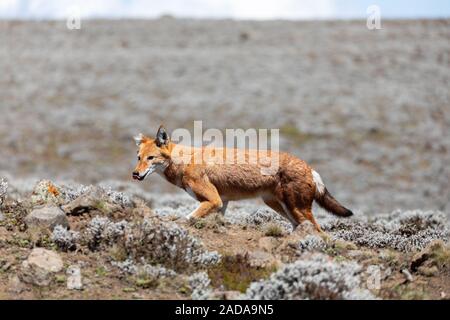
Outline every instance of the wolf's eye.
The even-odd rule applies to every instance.
[[[141,157],[139,156],[137,158],[139,162],[141,159]]]
[[[150,156],[146,159],[149,160],[153,160],[154,158],[154,156]]]

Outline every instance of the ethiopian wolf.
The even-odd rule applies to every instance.
[[[224,213],[229,201],[249,198],[260,197],[271,208],[289,220],[295,227],[304,221],[309,220],[317,230],[322,231],[319,225],[315,220],[312,213],[312,205],[314,200],[324,209],[338,216],[348,217],[353,214],[350,210],[344,207],[330,195],[319,174],[310,167],[306,162],[288,153],[269,151],[262,153],[258,150],[248,150],[232,148],[211,149],[207,147],[194,147],[177,144],[171,141],[165,129],[161,126],[158,131],[155,139],[140,134],[135,139],[138,148],[138,163],[132,175],[134,179],[142,181],[151,173],[156,172],[171,183],[183,189],[200,202],[199,207],[187,216],[190,218],[201,218],[214,211],[220,211]],[[275,157],[278,162],[277,169],[268,174],[264,171]],[[229,154],[232,159],[245,159],[237,162],[230,161]]]

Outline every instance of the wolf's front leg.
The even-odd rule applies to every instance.
[[[203,179],[199,181],[190,181],[186,189],[189,193],[195,195],[195,198],[201,202],[198,208],[191,213],[187,217],[188,219],[195,218],[200,218],[205,216],[210,213],[221,209],[223,205],[221,198],[217,190],[213,184],[206,180]]]
[[[192,212],[187,216],[188,219],[195,218],[200,218],[205,216],[210,213],[218,210],[221,206],[222,205],[216,202],[204,201],[202,202],[201,202],[198,208]]]

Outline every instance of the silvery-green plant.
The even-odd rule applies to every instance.
[[[244,298],[248,299],[263,300],[281,300],[304,299],[374,299],[375,297],[367,290],[361,287],[361,283],[360,274],[362,270],[361,266],[357,263],[353,261],[347,262],[336,262],[326,255],[318,253],[308,256],[303,256],[296,262],[286,265],[276,272],[271,275],[269,279],[252,283],[246,292]]]
[[[79,233],[74,231],[69,230],[64,227],[60,225],[57,225],[53,230],[51,237],[52,241],[61,249],[65,251],[75,249],[76,247],[77,240],[79,239]]]
[[[170,269],[160,266],[153,266],[155,265],[137,263],[129,258],[124,261],[117,262],[113,260],[112,264],[120,269],[124,273],[133,275],[137,274],[141,276],[150,277],[155,279],[176,277],[177,273]]]
[[[114,222],[105,217],[97,216],[90,221],[84,233],[84,237],[88,244],[91,249],[96,249],[99,245],[103,244],[110,245],[116,242],[121,237],[125,235],[126,230],[129,226],[128,222],[123,220],[119,222]]]
[[[211,291],[210,284],[210,280],[208,274],[205,272],[200,272],[196,273],[192,274],[194,275],[189,276],[188,281],[190,287],[192,291],[191,296],[192,300],[207,300],[210,295]]]
[[[402,211],[397,210],[389,214],[382,214],[370,217],[361,217],[358,219],[336,219],[328,221],[328,223],[322,225],[324,229],[330,233],[333,238],[351,241],[358,245],[373,248],[390,248],[405,252],[409,252],[423,249],[432,241],[438,239],[448,241],[450,233],[447,220],[444,214],[438,211],[420,211],[422,210]]]
[[[298,244],[298,248],[300,252],[307,251],[323,251],[327,246],[326,242],[320,237],[316,235],[307,235],[306,237],[300,240]]]
[[[130,254],[135,258],[145,258],[150,264],[161,264],[179,270],[183,269],[190,266],[206,266],[215,264],[219,262],[221,257],[216,251],[208,251],[204,248],[202,243],[196,238],[191,236],[187,230],[174,223],[162,223],[154,219],[151,220],[147,219],[140,224],[133,226],[131,232],[126,234],[126,239],[125,246]]]

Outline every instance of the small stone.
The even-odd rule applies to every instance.
[[[439,272],[439,269],[435,266],[430,267],[424,266],[420,266],[417,271],[421,274],[425,276],[430,277],[436,276]]]
[[[1,267],[0,270],[3,272],[5,272],[9,270],[13,264],[11,261],[5,261]]]
[[[267,252],[271,253],[276,248],[280,245],[280,241],[273,237],[261,237],[258,242],[258,244],[259,248]]]
[[[4,227],[0,227],[0,243],[2,242],[6,242],[8,238],[9,234],[8,230]]]
[[[2,212],[1,210],[0,212],[0,222],[4,221],[5,219],[5,217],[3,213]]]
[[[27,288],[25,284],[21,282],[18,276],[16,275],[11,275],[8,282],[8,291],[13,294],[19,294],[26,290],[27,290]]]
[[[40,286],[47,286],[51,283],[54,274],[60,272],[63,268],[63,262],[60,256],[56,253],[52,251],[46,249],[40,248],[34,248],[31,252],[27,259],[22,263],[21,272],[21,277],[22,281]]]
[[[69,266],[66,272],[68,276],[67,281],[67,289],[72,290],[81,290],[83,289],[81,273],[80,267],[76,266]]]
[[[69,225],[67,218],[65,214],[59,207],[55,206],[48,206],[36,209],[35,209],[27,216],[25,218],[25,222],[28,227],[32,227],[47,228],[51,230],[56,226],[60,225],[64,227],[68,227]]]
[[[267,267],[275,265],[277,266],[281,264],[280,263],[272,254],[262,251],[250,251],[252,252],[248,252],[248,258],[250,266],[255,267]]]
[[[407,282],[412,282],[413,280],[413,278],[411,274],[407,269],[404,269],[401,271],[403,275],[404,275]]]
[[[237,300],[240,298],[241,294],[241,292],[237,291],[229,290],[231,291],[215,291],[211,294],[209,298],[213,300]]]

